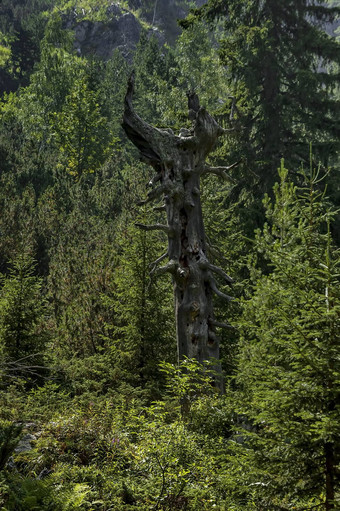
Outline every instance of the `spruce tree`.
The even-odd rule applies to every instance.
[[[35,268],[35,263],[30,255],[22,254],[13,261],[8,275],[1,275],[0,304],[0,366],[5,376],[11,378],[21,375],[27,378],[41,374],[44,357],[44,352],[49,335],[47,325],[47,305],[42,292],[42,280],[34,274]]]
[[[245,428],[238,426],[238,437],[247,455],[245,479],[248,483],[252,497],[260,509],[339,509],[339,477],[338,468],[340,449],[339,407],[340,401],[339,375],[340,371],[338,356],[339,347],[340,295],[339,278],[340,252],[333,246],[329,227],[333,217],[322,192],[318,190],[319,184],[318,172],[314,172],[302,189],[296,189],[287,177],[287,171],[282,167],[280,173],[281,182],[274,187],[275,201],[265,200],[267,223],[262,231],[258,231],[255,242],[255,261],[250,265],[253,287],[252,296],[243,302],[243,314],[240,322],[241,342],[237,380],[239,387],[237,410]],[[241,467],[237,460],[236,464],[238,473]]]
[[[122,214],[121,223],[117,228],[118,247],[110,290],[104,300],[111,308],[111,321],[107,322],[108,336],[107,343],[118,372],[122,373],[125,380],[148,383],[159,378],[158,363],[163,360],[175,360],[176,345],[175,340],[175,326],[172,318],[173,298],[167,279],[155,278],[155,266],[152,262],[156,260],[163,244],[162,235],[156,234],[152,236],[131,224],[131,218],[125,220]],[[145,221],[145,211],[138,214],[134,211],[133,220]]]
[[[330,68],[329,63],[340,64],[340,47],[338,42],[325,32],[325,24],[335,19],[340,11],[340,7],[331,7],[318,0],[266,0],[262,1],[210,0],[202,8],[194,10],[181,24],[185,27],[195,24],[199,18],[213,23],[220,20],[220,54],[222,63],[226,66],[231,93],[236,101],[235,117],[239,141],[232,149],[234,160],[243,159],[245,180],[242,184],[249,189],[257,182],[259,196],[264,191],[270,192],[275,179],[274,169],[278,167],[280,158],[284,157],[287,162],[299,166],[302,159],[308,162],[308,146],[312,141],[316,157],[326,166],[339,148],[339,101],[333,94],[339,79],[337,67]],[[240,173],[239,167],[236,171],[238,177]]]

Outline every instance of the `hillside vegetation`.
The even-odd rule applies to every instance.
[[[2,0],[0,8],[0,509],[4,511],[176,511],[327,511],[340,509],[340,278],[339,80],[340,44],[327,28],[338,25],[339,4],[302,0],[211,0],[203,2],[153,0],[110,2],[95,0]],[[194,359],[177,360],[176,330],[171,276],[156,271],[167,246],[165,232],[140,230],[136,224],[164,224],[162,205],[143,202],[154,185],[155,170],[144,163],[121,127],[125,96],[132,68],[135,72],[134,109],[150,125],[185,136],[190,130],[187,93],[197,93],[201,104],[225,130],[206,162],[213,168],[230,167],[227,175],[202,176],[200,194],[211,263],[224,269],[216,278],[221,293],[213,298],[224,392],[216,388],[215,360],[200,364]],[[232,287],[223,278],[225,273],[232,277]],[[228,304],[223,299],[224,293],[233,297]]]

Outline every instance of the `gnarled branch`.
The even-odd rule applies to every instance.
[[[164,159],[164,154],[166,154],[166,149],[169,139],[174,138],[174,136],[167,132],[154,127],[147,123],[137,115],[133,108],[132,101],[134,90],[135,74],[133,70],[130,76],[124,103],[124,110],[122,126],[126,134],[138,149],[143,160],[156,168],[158,168],[160,164]]]
[[[226,284],[231,284],[235,281],[219,267],[212,264],[208,262],[207,267],[212,271],[218,275],[222,278],[228,283]]]
[[[237,162],[229,166],[224,167],[224,166],[213,167],[209,166],[204,166],[201,172],[202,175],[207,174],[209,173],[214,174],[226,180],[231,180],[229,181],[235,182],[235,179],[228,175],[227,172],[237,166],[241,162]]]
[[[209,319],[209,324],[215,327],[227,329],[234,329],[234,327],[233,326],[226,323],[217,321],[214,319]]]
[[[219,267],[209,262],[205,255],[201,253],[200,258],[201,256],[201,259],[198,264],[201,269],[206,270],[210,270],[218,275],[224,279],[227,283],[227,284],[231,284],[235,281]]]
[[[221,298],[226,300],[229,301],[233,300],[233,298],[231,296],[227,295],[219,290],[216,285],[215,280],[211,277],[209,280],[210,286],[212,290],[215,294]]]
[[[159,230],[164,232],[170,236],[172,233],[173,235],[173,229],[167,225],[163,224],[159,224],[159,223],[151,225],[147,225],[139,223],[135,223],[135,226],[143,230],[148,231]]]
[[[176,270],[178,267],[178,262],[174,260],[170,260],[165,266],[157,268],[154,273],[157,277],[166,273],[170,273],[174,274]]]
[[[162,176],[163,175],[159,172],[157,172],[150,180],[148,184],[149,187],[154,187],[155,183],[156,183],[161,180]]]
[[[153,211],[159,212],[167,210],[166,209],[166,205],[164,204],[160,206],[157,206],[153,207]]]
[[[147,198],[138,202],[138,205],[144,205],[155,200],[156,199],[160,197],[170,190],[168,184],[163,184],[155,188],[147,193]]]
[[[151,263],[150,263],[149,267],[152,268],[151,272],[154,272],[157,265],[161,262],[168,256],[168,252],[163,253],[161,256]]]

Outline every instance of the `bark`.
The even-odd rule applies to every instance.
[[[213,309],[213,293],[229,301],[230,297],[218,291],[213,272],[230,284],[233,280],[219,268],[209,263],[207,255],[207,245],[204,230],[200,193],[200,176],[210,171],[205,165],[205,159],[214,146],[217,139],[224,131],[199,103],[197,95],[189,94],[189,118],[194,122],[191,130],[181,130],[178,136],[171,131],[158,129],[148,124],[137,115],[132,106],[132,99],[135,75],[131,74],[125,99],[125,108],[122,125],[128,137],[139,150],[142,160],[154,167],[156,174],[149,184],[156,187],[149,192],[145,203],[163,197],[165,210],[168,224],[142,225],[138,227],[147,230],[160,229],[168,234],[168,249],[166,255],[170,261],[164,266],[156,269],[154,263],[152,271],[157,274],[169,272],[172,276],[174,288],[178,351],[179,360],[185,357],[194,358],[201,362],[213,358],[219,360],[219,342],[214,328],[228,326],[215,321]],[[218,169],[219,174],[225,170]],[[217,173],[215,168],[210,172]],[[165,259],[165,254],[159,260]]]
[[[329,441],[325,445],[325,469],[326,489],[325,510],[330,511],[335,509],[334,501],[335,497],[335,489],[334,485],[335,481],[335,466],[334,451],[334,447]]]

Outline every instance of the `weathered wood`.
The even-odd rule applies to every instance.
[[[215,332],[215,327],[226,327],[226,325],[215,321],[213,307],[213,293],[228,300],[232,299],[218,290],[211,271],[220,276],[230,285],[233,280],[222,270],[208,261],[206,240],[203,223],[200,193],[200,175],[209,172],[223,174],[226,168],[208,169],[205,165],[205,159],[214,147],[217,138],[225,132],[204,108],[200,107],[198,97],[193,93],[188,93],[189,117],[193,122],[192,130],[182,129],[177,137],[171,130],[160,130],[150,125],[140,118],[133,109],[132,102],[135,75],[131,75],[125,100],[125,108],[122,126],[130,139],[139,150],[142,160],[153,166],[157,174],[149,183],[151,187],[157,182],[161,183],[149,192],[144,204],[163,195],[167,217],[167,225],[159,224],[152,226],[139,225],[144,229],[161,229],[168,233],[168,246],[167,255],[170,261],[163,267],[153,269],[155,274],[171,273],[174,287],[178,351],[179,358],[187,357],[196,359],[200,362],[214,358],[219,360],[219,342]],[[163,255],[156,263],[162,260]]]
[[[221,178],[225,180],[228,180],[232,182],[236,182],[235,181],[231,176],[227,174],[227,171],[232,169],[237,166],[241,162],[237,162],[227,167],[220,167],[222,166],[216,167],[204,166],[201,172],[202,175],[207,174],[214,174]]]

